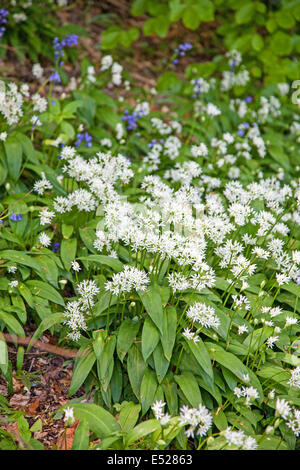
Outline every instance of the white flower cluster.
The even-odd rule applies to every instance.
[[[189,427],[185,432],[186,436],[193,438],[196,430],[196,435],[202,437],[206,435],[212,425],[212,415],[206,407],[201,404],[199,404],[198,408],[190,408],[185,405],[181,407],[179,421],[182,426],[188,425]]]
[[[113,60],[112,56],[108,55],[107,55],[102,58],[100,71],[105,71],[111,68],[111,72],[112,76],[111,81],[113,85],[117,86],[121,85],[122,81],[122,73],[123,67],[118,63],[113,61]]]
[[[191,305],[186,312],[186,315],[188,319],[192,320],[193,324],[195,322],[206,328],[212,328],[210,327],[217,328],[220,324],[220,319],[216,316],[214,308],[202,303],[196,303]]]
[[[68,333],[68,337],[77,342],[81,335],[81,330],[87,330],[86,319],[86,315],[88,314],[95,303],[94,297],[101,291],[93,280],[85,280],[77,285],[77,290],[79,294],[79,299],[74,301],[66,303],[66,309],[64,315],[67,319],[63,322],[72,330]]]
[[[105,285],[105,290],[109,291],[115,295],[119,295],[121,293],[136,291],[144,291],[149,283],[150,282],[149,278],[145,272],[138,269],[132,266],[126,265],[124,267],[124,271],[114,274],[111,281],[107,281]]]
[[[242,386],[241,388],[237,387],[234,388],[234,393],[237,398],[245,397],[246,398],[244,403],[246,406],[250,406],[255,399],[259,398],[259,396],[258,392],[254,387],[250,386],[251,387],[246,387]]]
[[[256,439],[250,436],[246,436],[243,430],[235,431],[233,431],[231,427],[228,427],[224,433],[224,436],[229,446],[233,445],[237,447],[242,450],[256,450],[258,446]]]

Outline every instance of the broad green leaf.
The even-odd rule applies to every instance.
[[[47,317],[43,320],[42,321],[32,337],[32,338],[28,346],[27,352],[32,346],[33,344],[33,341],[38,339],[43,333],[46,330],[57,324],[58,324],[62,323],[65,319],[64,314],[60,312],[58,313],[53,313],[51,316]]]
[[[12,332],[21,337],[25,337],[25,335],[24,331],[22,327],[18,321],[14,316],[12,313],[7,313],[3,311],[0,310],[0,320],[4,321],[6,325]]]
[[[153,419],[146,421],[142,422],[139,424],[127,434],[125,441],[125,447],[126,447],[137,441],[142,438],[160,429],[161,429],[160,423],[155,419]]]
[[[198,383],[194,376],[191,372],[185,371],[180,375],[174,376],[175,381],[179,386],[182,391],[192,407],[198,408],[199,404],[202,404],[202,399]]]
[[[60,251],[62,260],[64,265],[67,270],[70,270],[71,266],[71,263],[75,260],[77,247],[77,239],[72,238],[74,239],[63,239],[61,243]]]
[[[83,383],[86,378],[91,370],[96,360],[96,357],[94,351],[89,351],[85,350],[79,358],[75,364],[71,383],[69,393],[69,397],[75,394]]]
[[[120,261],[114,258],[108,256],[100,255],[91,255],[87,256],[78,258],[79,260],[92,262],[96,263],[103,264],[110,267],[115,271],[118,272],[123,271],[124,267],[123,263]]]
[[[163,332],[161,336],[161,341],[165,356],[168,361],[171,361],[172,353],[175,342],[176,335],[177,319],[176,307],[169,307],[163,311]]]
[[[34,280],[30,280],[32,281],[26,281],[26,285],[30,290],[32,294],[34,300],[34,296],[38,296],[51,301],[52,302],[59,305],[64,306],[64,301],[61,295],[50,285],[42,281]]]
[[[163,333],[163,313],[161,297],[160,295],[158,286],[149,285],[146,290],[142,292],[138,292],[140,298],[145,308],[147,313],[148,313],[152,320],[159,330],[162,335]]]
[[[165,357],[164,355],[162,346],[160,342],[159,342],[154,351],[153,354],[154,361],[156,374],[158,379],[159,384],[162,382],[166,374],[169,367],[170,363]]]
[[[113,357],[116,344],[116,336],[114,335],[107,338],[106,343],[104,346],[103,351],[99,360],[97,360],[97,366],[98,374],[102,387],[106,393],[113,371]]]
[[[246,346],[249,351],[250,352],[254,352],[260,348],[262,344],[266,341],[266,339],[272,335],[273,329],[274,328],[268,327],[262,327],[264,328],[259,328],[253,331],[247,336],[243,342],[243,345]]]
[[[95,433],[97,437],[101,439],[105,437],[109,436],[116,432],[120,431],[120,428],[116,420],[110,413],[100,406],[94,404],[86,403],[71,403],[64,406],[65,407],[72,407],[74,411],[74,416],[81,421],[86,420],[91,431]]]
[[[74,437],[72,448],[72,450],[88,450],[89,448],[89,427],[87,419],[83,419],[76,430]]]
[[[26,254],[24,252],[12,250],[5,250],[0,252],[1,259],[5,259],[13,263],[18,263],[22,265],[28,266],[32,268],[37,272],[40,272],[41,268],[40,264],[33,258],[30,257]]]
[[[241,360],[231,353],[227,352],[220,346],[214,343],[205,342],[205,344],[208,350],[210,357],[215,361],[228,369],[240,380],[238,381],[244,382],[247,380],[247,376],[249,376],[251,381],[247,382],[256,388],[260,397],[261,402],[263,398],[263,393],[262,388],[260,382],[255,374],[248,368],[243,364]]]
[[[138,332],[140,326],[140,322],[134,321],[130,319],[125,319],[121,324],[120,328],[118,332],[117,341],[117,353],[120,360],[122,363],[124,358],[131,346]]]
[[[128,354],[127,363],[127,370],[131,386],[134,393],[139,400],[140,397],[140,388],[143,377],[147,366],[144,361],[139,349],[134,343],[130,349]]]
[[[163,389],[166,399],[168,407],[170,414],[175,415],[177,415],[178,411],[178,400],[177,385],[174,381],[174,380],[170,378],[168,374],[165,378],[162,384]]]
[[[13,180],[17,181],[18,180],[22,164],[22,145],[18,142],[12,137],[7,138],[4,144],[7,160],[8,171]]]
[[[8,366],[8,351],[6,342],[0,331],[0,364],[3,374],[6,374]]]
[[[151,369],[146,369],[144,376],[141,383],[140,396],[141,403],[142,405],[142,409],[143,415],[145,414],[153,403],[156,390],[158,385],[154,371],[150,370]]]
[[[206,342],[205,344],[199,336],[198,335],[198,339],[197,343],[195,343],[191,340],[185,339],[188,346],[198,363],[210,378],[213,380],[213,372],[211,362],[208,351],[207,352]]]
[[[118,297],[115,295],[111,295],[111,293],[109,292],[105,292],[101,294],[100,293],[100,297],[98,301],[93,308],[95,317],[106,314],[105,310],[106,311],[111,306],[116,304]]]
[[[156,327],[152,321],[148,316],[145,320],[142,331],[142,354],[145,362],[152,353],[156,347],[159,341],[160,337],[158,329]]]
[[[136,423],[138,419],[139,413],[141,409],[141,405],[139,404],[134,404],[133,402],[129,402],[123,406],[122,407],[118,417],[118,421],[123,431],[127,433],[132,430]]]

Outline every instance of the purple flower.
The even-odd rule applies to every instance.
[[[245,102],[248,103],[253,101],[253,98],[251,96],[247,96],[245,99]]]
[[[83,132],[85,133],[81,133],[77,134],[77,140],[75,144],[76,147],[79,147],[84,140],[85,142],[85,146],[87,147],[91,147],[92,145],[92,137],[87,133],[89,132]]]
[[[132,114],[129,114],[129,111],[126,109],[124,112],[124,116],[120,119],[127,122],[127,127],[126,125],[127,130],[134,130],[137,126],[137,121],[141,118],[142,118],[144,114],[144,110],[141,110],[138,112],[133,111]]]
[[[51,82],[60,83],[61,81],[59,74],[57,71],[55,71],[50,75],[49,80]]]
[[[10,215],[10,220],[15,221],[21,221],[23,218],[21,214],[18,214],[12,213],[11,217]]]
[[[179,61],[178,57],[182,57],[185,56],[187,51],[189,51],[193,47],[191,43],[186,42],[181,44],[176,48],[174,49],[174,53],[175,53],[177,57],[173,60],[173,64],[175,64],[176,65]]]
[[[58,242],[54,243],[52,251],[55,253],[59,250],[60,246],[60,244],[61,243]]]
[[[238,135],[241,137],[243,137],[245,133],[246,132],[242,129],[238,129]]]
[[[8,15],[9,11],[4,9],[0,9],[0,25],[3,25],[7,23],[7,19],[6,16]],[[6,29],[4,26],[1,26],[0,29],[0,39],[3,36]]]

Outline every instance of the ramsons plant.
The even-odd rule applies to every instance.
[[[42,58],[46,57],[52,60],[52,45],[53,41],[56,37],[60,38],[69,34],[85,35],[86,31],[83,27],[75,25],[68,25],[60,26],[58,19],[55,15],[56,12],[68,7],[68,0],[46,0],[39,2],[38,9],[36,3],[31,0],[5,0],[1,2],[0,17],[0,58],[5,59],[9,52],[13,51],[19,61],[23,64],[27,55],[33,62],[37,62]],[[73,8],[71,3],[68,8]]]
[[[83,386],[93,404],[73,398],[64,409],[66,426],[76,418],[80,421],[73,448],[125,449],[140,448],[219,449],[296,449],[299,445],[299,318],[300,228],[299,129],[298,104],[291,103],[289,83],[281,83],[262,90],[252,83],[248,70],[243,67],[241,54],[233,50],[227,54],[219,68],[202,76],[197,66],[190,66],[183,81],[170,71],[161,76],[156,87],[142,96],[124,80],[122,66],[110,56],[104,56],[99,71],[86,62],[82,68],[83,75],[60,99],[50,96],[37,118],[43,125],[29,124],[34,108],[34,99],[28,95],[27,127],[18,119],[19,132],[35,145],[33,161],[25,160],[16,173],[8,170],[16,158],[5,151],[15,129],[9,119],[20,114],[23,104],[22,89],[10,84],[4,91],[12,106],[0,110],[8,123],[1,133],[4,170],[0,236],[1,276],[1,329],[22,336],[28,316],[39,325],[32,339],[38,339],[47,329],[59,335],[60,342],[78,349],[70,390],[70,398]],[[1,372],[10,382],[11,370],[6,343],[2,338],[0,353]],[[106,83],[115,99],[100,90]],[[126,103],[120,93],[124,89],[131,99]]]

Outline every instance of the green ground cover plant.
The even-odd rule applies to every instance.
[[[114,53],[103,55],[98,67],[87,58],[82,61],[78,79],[67,74],[63,62],[78,49],[78,37],[74,32],[56,39],[52,45],[53,72],[47,78],[41,66],[32,69],[39,87],[4,79],[0,82],[0,332],[25,338],[27,324],[36,325],[30,347],[47,331],[57,338],[58,344],[78,351],[69,392],[70,402],[57,411],[56,419],[64,417],[66,428],[79,420],[72,449],[298,450],[299,446],[300,420],[299,296],[300,290],[300,144],[299,100],[296,89],[280,75],[280,81],[262,86],[244,63],[242,53],[232,48],[204,63],[190,64],[180,76],[177,72],[181,57],[197,46],[186,41],[170,52],[169,66],[151,90],[137,87]],[[41,424],[31,428],[23,413],[12,412],[5,397],[0,402],[7,420],[16,421],[22,440],[17,443],[5,432],[0,433],[0,448],[42,448],[32,434]],[[4,334],[0,338],[0,370],[11,391],[13,384],[13,368]],[[247,15],[236,9],[237,24],[247,23],[251,4],[263,15],[267,11],[262,2],[250,2]],[[22,375],[24,348],[17,353],[17,372]],[[134,8],[146,9],[148,2],[134,2]],[[161,5],[174,8],[182,4],[172,1]],[[30,379],[23,374],[29,389]],[[82,389],[83,397],[74,396]]]

